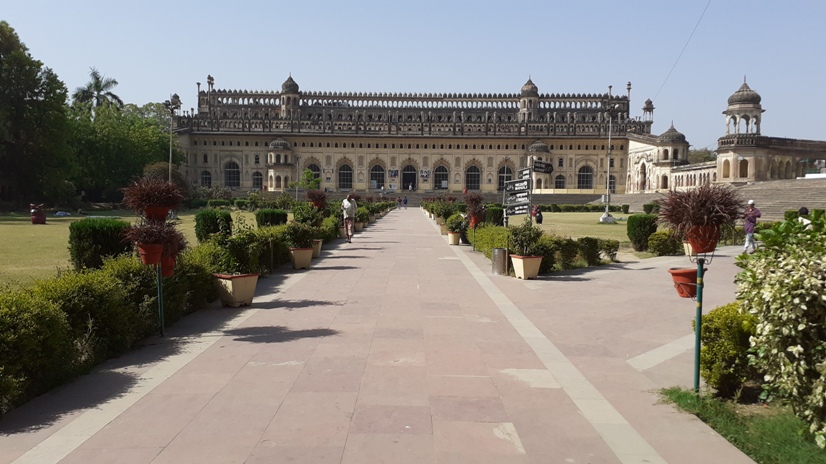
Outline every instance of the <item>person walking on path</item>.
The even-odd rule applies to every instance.
[[[750,245],[752,249],[752,252],[756,251],[756,244],[754,240],[754,232],[757,221],[757,219],[762,216],[760,210],[756,208],[754,200],[748,200],[746,209],[744,213],[744,220],[745,242],[743,253],[747,253]]]
[[[346,198],[342,201],[341,208],[343,214],[345,231],[347,238],[347,242],[350,243],[353,235],[355,218],[356,214],[357,206],[352,194],[348,194]]]
[[[407,209],[408,200],[406,196],[405,196],[403,200],[404,208],[405,209]]]
[[[397,197],[397,209],[401,210],[402,204],[402,199],[401,197]]]

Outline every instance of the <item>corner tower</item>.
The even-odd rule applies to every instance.
[[[728,98],[728,107],[723,113],[726,117],[726,135],[743,133],[748,134],[760,135],[761,116],[764,111],[761,106],[761,96],[747,85],[744,77],[744,82],[738,90]]]

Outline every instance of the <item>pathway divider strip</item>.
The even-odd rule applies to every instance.
[[[478,283],[535,353],[578,408],[586,420],[588,420],[621,462],[625,464],[668,464],[657,452],[624,418],[610,403],[564,355],[521,311],[471,260],[462,247],[451,247],[455,253]]]
[[[693,349],[695,342],[695,336],[693,333],[673,341],[627,360],[626,362],[640,372],[644,371]]]

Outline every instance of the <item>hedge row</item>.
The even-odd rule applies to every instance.
[[[604,212],[605,206],[601,204],[541,204],[539,206],[541,211],[546,212]],[[623,205],[609,205],[609,212],[620,212],[626,214],[629,212],[630,205],[625,204]]]

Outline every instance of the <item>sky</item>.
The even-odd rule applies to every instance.
[[[53,69],[71,92],[87,83],[91,66],[120,83],[114,91],[127,103],[161,102],[178,93],[186,110],[196,105],[197,81],[205,88],[207,75],[214,76],[216,89],[277,90],[290,74],[304,91],[452,93],[517,93],[529,77],[543,93],[605,93],[611,84],[614,94],[626,94],[626,83],[631,81],[631,117],[641,116],[645,99],[652,99],[655,107],[652,133],[661,134],[673,123],[694,148],[716,148],[716,140],[724,134],[726,101],[744,81],[763,98],[762,135],[826,141],[823,105],[826,95],[826,1],[640,0],[631,2],[600,0],[528,0],[507,2],[492,0],[351,1],[347,0],[283,1],[143,1],[139,2],[0,0],[0,19],[8,22],[34,57]]]

